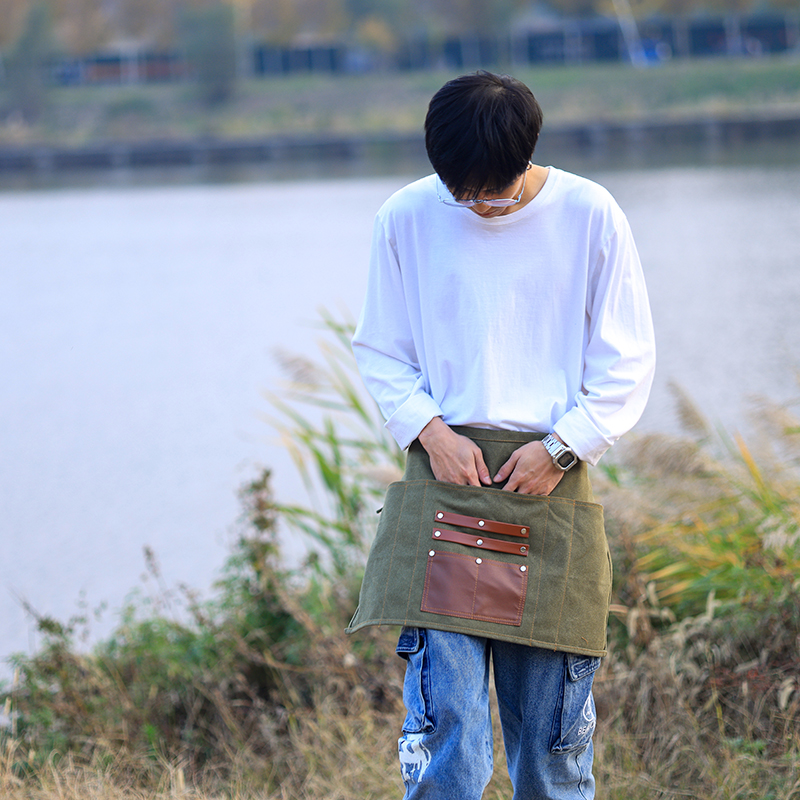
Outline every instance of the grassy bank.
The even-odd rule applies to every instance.
[[[428,73],[382,74],[355,76],[304,76],[241,81],[231,104],[209,112],[199,103],[196,88],[189,84],[55,88],[50,91],[48,112],[39,124],[29,126],[6,114],[0,124],[0,145],[40,143],[78,145],[101,141],[200,137],[251,138],[281,134],[419,132],[430,95],[454,73],[441,71]],[[700,61],[678,61],[640,70],[622,64],[507,69],[530,85],[541,102],[548,122],[561,123],[591,120],[620,121],[735,115],[800,115],[800,60],[787,56],[758,59],[716,59]]]
[[[242,488],[241,535],[220,577],[216,596],[204,602],[187,589],[130,604],[114,634],[88,654],[77,649],[82,620],[39,619],[46,643],[37,655],[17,657],[15,683],[0,693],[7,717],[0,729],[0,795],[9,800],[223,800],[343,800],[355,797],[392,800],[400,796],[394,752],[401,719],[402,662],[393,655],[394,632],[377,630],[348,639],[341,632],[355,605],[363,555],[387,481],[396,477],[400,459],[373,410],[360,400],[344,327],[328,324],[334,339],[320,365],[290,358],[283,363],[292,384],[274,403],[278,424],[299,462],[324,490],[318,507],[284,507],[273,500],[267,471]],[[758,449],[718,433],[676,389],[676,405],[687,437],[628,436],[593,474],[594,489],[604,505],[615,570],[609,653],[594,684],[600,724],[596,738],[597,796],[611,800],[797,800],[800,796],[800,419],[764,400],[754,407]],[[312,552],[302,570],[288,571],[280,559],[278,529],[288,526],[308,537]],[[484,797],[499,800],[511,795],[498,734],[495,777]],[[156,558],[148,555],[148,567],[158,579]]]

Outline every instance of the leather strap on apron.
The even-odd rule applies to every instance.
[[[586,655],[606,655],[606,630],[611,587],[611,562],[604,531],[602,506],[594,502],[585,462],[567,472],[550,497],[536,496],[501,491],[502,483],[490,488],[461,486],[434,480],[426,450],[416,441],[409,449],[404,480],[389,485],[375,538],[369,554],[358,607],[348,627],[348,634],[370,625],[399,625],[440,629]],[[544,438],[538,434],[456,427],[455,431],[468,436],[480,446],[491,475],[496,473],[513,451],[531,440]]]

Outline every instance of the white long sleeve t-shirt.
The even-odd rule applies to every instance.
[[[542,190],[519,211],[489,219],[440,203],[437,191],[446,192],[435,174],[416,181],[392,195],[376,216],[366,297],[352,344],[362,378],[386,418],[386,426],[401,447],[406,448],[433,417],[440,416],[450,425],[557,433],[583,460],[595,465],[604,452],[637,422],[644,409],[652,383],[655,360],[654,333],[642,269],[627,220],[609,192],[593,182],[551,167]]]

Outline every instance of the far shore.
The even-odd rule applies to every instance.
[[[207,136],[190,139],[160,139],[148,141],[106,142],[76,146],[38,145],[0,146],[0,173],[42,173],[214,165],[239,165],[307,161],[356,161],[367,162],[425,158],[422,134],[407,133],[345,134],[332,133],[273,136],[256,139],[223,139]],[[738,145],[777,142],[800,142],[800,114],[789,116],[763,115],[702,117],[677,121],[633,122],[593,122],[547,126],[542,133],[538,151],[595,156],[647,155],[653,151],[686,147],[702,148],[712,151]]]
[[[455,73],[437,70],[426,72],[382,73],[359,75],[304,75],[239,81],[229,103],[204,109],[192,83],[116,85],[53,88],[48,96],[46,109],[37,123],[26,123],[12,113],[0,119],[0,175],[7,187],[20,180],[91,174],[179,168],[223,170],[263,166],[271,171],[328,168],[329,173],[359,171],[365,174],[395,169],[397,164],[427,165],[421,135],[429,97]],[[544,109],[545,123],[536,155],[545,161],[587,159],[603,163],[641,160],[667,162],[680,150],[714,158],[751,145],[791,155],[800,141],[800,59],[795,54],[768,57],[677,60],[642,69],[623,64],[593,64],[507,69],[531,87]]]

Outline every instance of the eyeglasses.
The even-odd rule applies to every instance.
[[[440,183],[444,185],[440,178],[437,184],[437,194],[439,201],[446,205],[453,207],[457,207],[470,208],[476,205],[484,205],[492,207],[508,207],[520,203],[524,193],[528,170],[526,169],[523,180],[522,188],[518,196],[513,198],[479,199],[479,198],[459,200],[453,197],[443,197],[439,188]]]

